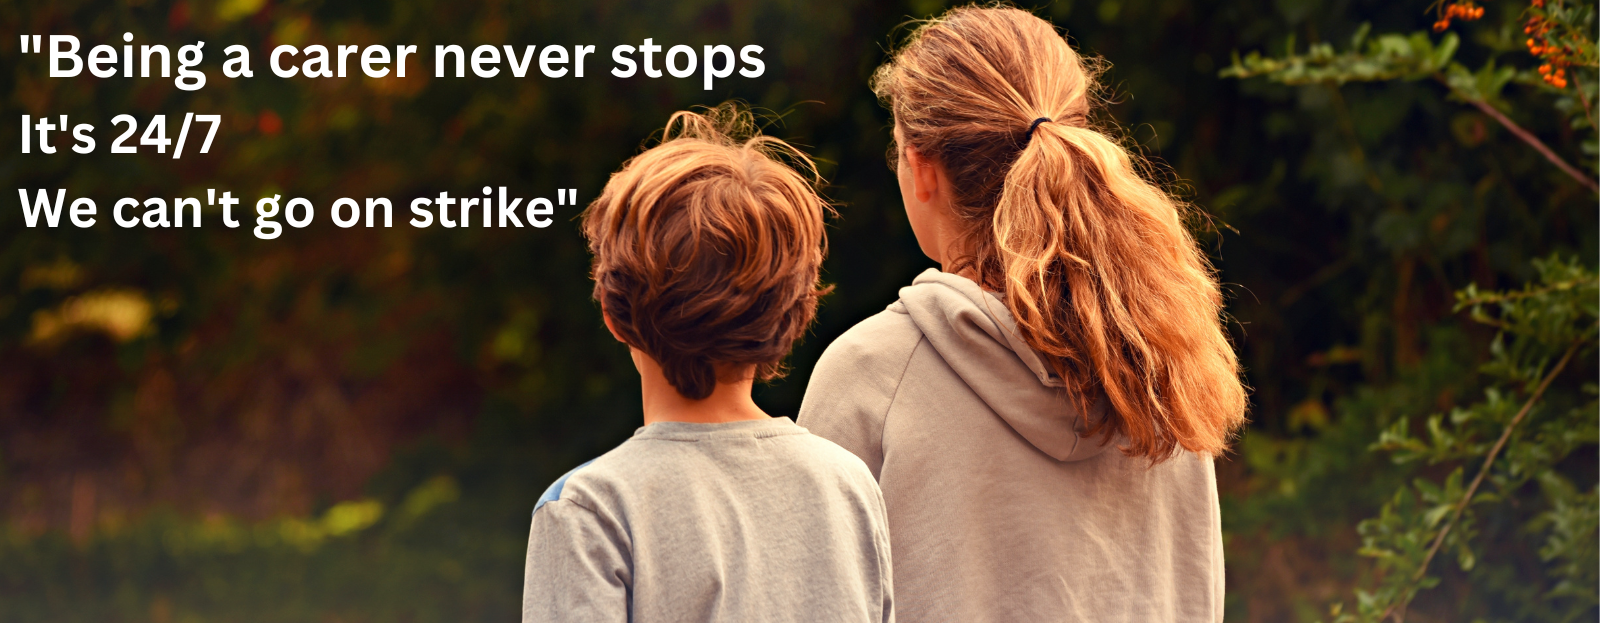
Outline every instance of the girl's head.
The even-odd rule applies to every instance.
[[[1085,405],[1103,391],[1114,413],[1093,427],[1125,436],[1124,452],[1160,461],[1181,448],[1212,455],[1224,451],[1247,408],[1236,357],[1222,329],[1222,298],[1213,272],[1183,223],[1186,206],[1141,175],[1141,162],[1091,124],[1098,67],[1079,56],[1050,23],[1019,9],[965,7],[923,24],[873,77],[873,88],[894,114],[899,167],[909,215],[924,250],[951,272],[969,275],[987,289],[1002,293],[1024,339],[1049,360]],[[927,215],[930,196],[941,214]]]
[[[818,272],[825,252],[824,215],[829,208],[812,187],[818,175],[811,160],[779,139],[754,135],[752,115],[734,106],[727,105],[701,113],[678,112],[670,120],[659,144],[628,161],[583,215],[582,228],[593,254],[594,292],[619,339],[655,360],[672,386],[685,397],[698,400],[711,394],[721,375],[754,372],[763,381],[780,375],[782,361],[812,319],[821,294]]]

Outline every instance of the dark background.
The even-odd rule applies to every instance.
[[[528,515],[539,492],[561,472],[616,445],[640,424],[636,374],[590,302],[586,252],[570,207],[547,230],[409,227],[409,199],[504,185],[513,196],[547,196],[571,186],[585,203],[675,110],[738,98],[782,116],[768,131],[816,155],[837,204],[824,280],[837,285],[783,379],[757,389],[757,401],[774,415],[793,415],[820,350],[842,331],[883,307],[930,262],[918,252],[885,160],[890,120],[865,86],[901,23],[943,11],[944,2],[513,2],[138,1],[114,4],[65,1],[0,6],[0,84],[8,84],[0,142],[17,145],[19,115],[64,115],[96,126],[97,153],[41,155],[8,150],[0,161],[5,188],[64,188],[101,206],[95,228],[27,229],[17,208],[0,209],[0,621],[490,621],[516,617]],[[1434,412],[1476,393],[1475,367],[1492,333],[1452,311],[1452,292],[1468,284],[1509,288],[1530,276],[1529,259],[1559,252],[1596,262],[1596,199],[1493,123],[1428,82],[1297,88],[1217,77],[1234,51],[1284,50],[1285,39],[1346,41],[1362,20],[1378,31],[1421,31],[1434,21],[1425,2],[1286,0],[1197,1],[1101,0],[1032,5],[1085,53],[1108,59],[1109,115],[1175,190],[1211,217],[1197,232],[1227,283],[1231,328],[1253,389],[1252,424],[1233,454],[1218,462],[1228,542],[1230,620],[1314,620],[1370,574],[1354,529],[1404,477],[1366,447],[1398,415]],[[198,92],[177,91],[171,79],[48,79],[46,54],[20,55],[16,34],[67,34],[120,47],[122,32],[172,48],[204,39],[208,84]],[[315,224],[264,242],[208,211],[203,229],[121,230],[109,218],[116,198],[203,197],[208,187],[242,196],[245,216],[259,196],[307,197],[319,208]],[[1507,616],[1546,582],[1533,552],[1507,546],[1473,574],[1457,570],[1419,601],[1412,620]],[[724,79],[709,93],[696,78],[611,78],[609,47],[650,38],[663,45],[763,45],[764,77]],[[432,78],[434,44],[597,45],[585,78]],[[417,44],[407,79],[278,79],[266,64],[276,44]],[[166,115],[172,137],[185,112],[223,115],[211,154],[159,155],[109,155],[113,115]],[[335,228],[326,210],[339,197],[387,197],[396,204],[396,228]],[[1463,60],[1529,64],[1488,21],[1463,27]],[[1572,159],[1583,139],[1555,116],[1532,112],[1517,120]],[[224,47],[249,45],[255,78],[223,78]],[[1595,482],[1593,448],[1569,468],[1586,488]],[[1507,97],[1535,102],[1541,95],[1512,87]],[[1593,380],[1594,362],[1576,362],[1575,374]],[[1486,5],[1514,17],[1521,2]]]

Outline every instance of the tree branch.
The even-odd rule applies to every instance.
[[[1534,147],[1538,151],[1548,160],[1581,184],[1592,191],[1600,194],[1600,185],[1595,180],[1588,177],[1563,159],[1535,136],[1515,123],[1494,107],[1481,99],[1469,99],[1469,101],[1481,111],[1493,118],[1520,139]]]
[[[1590,111],[1591,106],[1584,89],[1576,74],[1573,74],[1572,79],[1575,92],[1578,94],[1580,101],[1583,106],[1584,113],[1586,118],[1590,124],[1590,129],[1600,129],[1600,126],[1596,126],[1595,120]]]
[[[1425,577],[1427,569],[1453,527],[1459,520],[1481,484],[1489,472],[1493,462],[1507,443],[1512,432],[1528,414],[1541,397],[1551,383],[1564,369],[1583,342],[1579,341],[1571,345],[1556,365],[1542,380],[1536,389],[1516,415],[1506,426],[1502,434],[1487,455],[1481,468],[1461,499],[1457,502],[1449,520],[1442,528],[1433,541],[1424,559],[1412,579],[1413,584],[1419,582]],[[1406,603],[1402,603],[1391,606],[1380,616],[1380,620],[1394,614],[1397,623],[1403,623]]]

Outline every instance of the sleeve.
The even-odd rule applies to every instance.
[[[855,326],[828,346],[812,372],[796,422],[818,436],[835,443],[856,455],[867,465],[875,478],[879,478],[883,460],[882,437],[887,415],[913,351],[923,338],[907,315],[890,310],[880,313]]]
[[[565,622],[628,621],[631,595],[631,557],[626,539],[616,525],[572,500],[556,500],[542,505],[533,514],[526,561],[522,613],[522,623]]]

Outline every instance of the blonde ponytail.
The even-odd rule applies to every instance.
[[[1024,339],[1050,362],[1085,407],[1103,392],[1112,407],[1110,416],[1091,425],[1094,433],[1108,428],[1127,454],[1162,461],[1182,449],[1213,456],[1226,450],[1234,430],[1243,424],[1246,400],[1234,351],[1222,329],[1222,296],[1212,270],[1183,223],[1184,205],[1140,174],[1138,161],[1122,147],[1087,124],[1095,74],[1047,22],[1016,8],[958,8],[916,30],[903,48],[874,75],[873,88],[892,109],[905,142],[944,166],[953,181],[955,214],[964,225],[960,257],[945,270],[971,272],[985,288],[1002,293]]]

